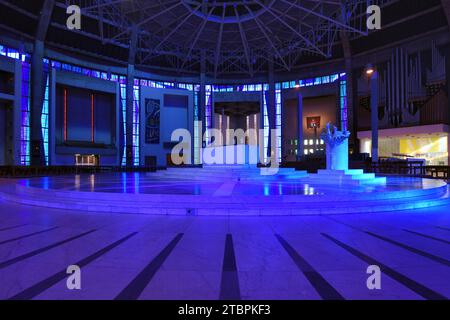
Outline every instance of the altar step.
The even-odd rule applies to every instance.
[[[394,197],[388,197],[390,192],[379,192],[378,196],[387,198],[377,199],[376,195],[370,200],[366,199],[367,194],[355,194],[348,197],[337,197],[332,194],[320,196],[272,196],[274,197],[235,195],[231,196],[191,195],[123,194],[42,189],[20,186],[13,188],[0,188],[0,199],[27,205],[92,212],[123,213],[161,215],[197,215],[244,216],[249,215],[272,216],[322,214],[328,215],[333,214],[365,213],[372,212],[383,212],[414,209],[445,205],[450,203],[447,186],[443,185],[435,188],[416,190],[414,196],[408,195],[403,191],[393,193],[398,195]]]
[[[308,176],[308,179],[315,183],[324,184],[348,184],[352,185],[371,184],[386,184],[386,177],[377,177],[372,173],[364,173],[364,171],[360,169],[353,169],[349,170],[319,170],[317,174],[312,174]]]
[[[274,175],[263,175],[264,168],[251,167],[215,166],[214,167],[196,168],[169,168],[163,171],[159,171],[155,173],[147,173],[148,178],[155,177],[160,177],[177,179],[198,180],[216,180],[233,179],[242,180],[257,179],[261,178],[270,179],[270,177],[275,177],[285,179],[299,179],[307,176],[308,175],[306,171],[297,171],[292,168],[278,168]]]

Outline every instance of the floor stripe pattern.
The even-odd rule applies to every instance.
[[[106,262],[120,261],[122,266],[129,264],[127,280],[119,289],[112,289],[111,298],[118,300],[133,300],[142,299],[144,291],[151,290],[153,282],[163,270],[166,277],[166,290],[175,292],[187,286],[179,286],[177,280],[190,279],[192,287],[199,285],[191,279],[199,279],[213,288],[214,296],[203,296],[194,290],[192,299],[242,300],[255,298],[255,293],[268,292],[268,298],[276,299],[283,293],[290,298],[315,297],[326,300],[342,300],[351,298],[346,287],[345,277],[361,277],[361,287],[365,287],[367,276],[361,266],[378,265],[386,277],[387,289],[378,295],[367,293],[363,297],[382,298],[386,297],[446,300],[450,297],[450,284],[445,282],[450,276],[449,250],[450,238],[443,229],[431,225],[425,230],[414,228],[408,220],[401,220],[395,230],[371,229],[355,225],[363,222],[347,217],[344,224],[320,217],[292,219],[284,221],[257,219],[222,219],[206,221],[198,217],[166,218],[162,217],[142,226],[137,219],[135,224],[125,226],[119,224],[69,232],[66,224],[29,233],[21,231],[22,224],[12,223],[1,228],[0,249],[0,281],[4,280],[4,287],[0,289],[0,299],[24,300],[35,299],[66,281],[68,276],[66,268],[56,267],[41,277],[38,270],[32,277],[23,272],[35,265],[56,264],[61,255],[66,256],[77,247],[78,258],[73,263],[81,268],[90,267],[92,272],[106,272],[112,281],[121,276],[120,271]],[[220,267],[196,268],[177,270],[173,259],[180,254],[180,246],[186,251],[187,234],[192,235],[199,232],[206,236],[211,231],[221,245],[203,253],[221,262]],[[145,239],[163,233],[159,248],[149,255],[145,247],[155,245]],[[406,270],[403,261],[397,257],[399,253],[410,262],[412,271]],[[331,270],[328,262],[335,259],[339,266]],[[252,250],[265,253],[253,256],[247,253]],[[280,291],[292,287],[292,294]],[[89,298],[95,299],[97,295],[93,292]],[[60,298],[55,292],[54,300]],[[197,246],[202,246],[201,242],[195,242]],[[398,290],[395,294],[387,290]],[[170,259],[169,268],[165,267]],[[385,253],[392,250],[391,255]]]

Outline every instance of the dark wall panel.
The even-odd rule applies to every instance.
[[[112,137],[115,130],[114,119],[114,111],[113,104],[114,100],[111,95],[103,94],[95,94],[95,105],[94,109],[95,111],[94,115],[95,133],[94,135],[96,143],[104,144],[108,145],[113,143]]]
[[[101,93],[85,89],[57,85],[56,92],[56,126],[55,133],[57,145],[65,142],[82,142],[88,144],[95,143],[109,145],[115,143],[115,116],[115,96],[112,94]],[[65,140],[65,131],[67,135]],[[65,111],[65,104],[66,106],[66,114]]]
[[[92,141],[92,131],[91,102],[89,91],[75,88],[71,88],[68,92],[67,103],[67,141],[79,141],[88,142]]]
[[[6,150],[6,122],[5,120],[6,116],[6,112],[1,102],[0,105],[0,165],[5,165],[6,161],[5,159],[6,155],[5,148]]]
[[[0,71],[0,91],[1,93],[13,95],[14,93],[14,75],[10,73],[2,71]]]
[[[185,95],[184,95],[164,94],[164,106],[167,107],[186,108],[187,110],[189,101],[188,102],[188,97],[189,96]]]
[[[61,144],[64,140],[64,110],[63,112],[64,104],[64,89],[62,86],[56,85],[55,96],[55,142],[57,145]]]

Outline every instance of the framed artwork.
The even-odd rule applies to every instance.
[[[316,116],[314,117],[307,117],[307,128],[310,129],[314,129],[314,128],[318,129],[320,128],[320,124],[321,118],[320,116]]]
[[[160,144],[160,108],[161,102],[157,99],[145,99],[145,144]]]

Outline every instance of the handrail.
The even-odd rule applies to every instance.
[[[428,165],[424,165],[422,161],[382,161],[378,162],[368,162],[366,170],[367,170],[373,173],[382,174],[387,174],[402,175],[418,177],[430,178],[449,179],[450,175],[450,166]]]
[[[0,177],[26,177],[43,176],[54,175],[77,174],[93,174],[103,172],[152,172],[157,170],[157,167],[133,167],[111,166],[106,166],[100,165],[102,166],[0,166]]]

